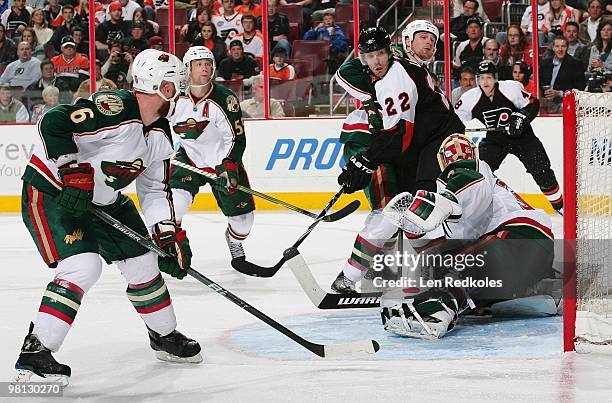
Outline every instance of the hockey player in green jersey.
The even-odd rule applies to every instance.
[[[171,119],[171,126],[180,143],[180,147],[176,156],[177,160],[217,175],[220,179],[212,181],[180,167],[173,166],[171,183],[178,223],[189,209],[201,187],[209,183],[218,205],[228,220],[225,236],[231,254],[232,262],[246,259],[242,243],[249,233],[253,224],[255,207],[253,197],[249,194],[233,189],[238,185],[250,187],[246,170],[242,162],[242,158],[246,145],[246,140],[239,101],[235,94],[226,87],[214,81],[215,67],[215,59],[211,51],[203,46],[195,46],[188,49],[182,59],[189,76],[187,94],[179,98],[176,105],[176,110]]]
[[[135,58],[133,68],[134,92],[119,90],[97,92],[89,99],[80,99],[73,105],[59,105],[45,114],[38,126],[42,144],[38,145],[23,174],[22,217],[45,263],[54,270],[53,280],[47,285],[38,311],[26,337],[16,364],[18,382],[28,382],[34,376],[67,383],[71,373],[70,367],[56,361],[50,353],[58,351],[71,327],[84,296],[98,280],[102,270],[102,257],[108,264],[115,263],[127,282],[127,296],[147,326],[151,346],[159,359],[177,362],[201,362],[200,344],[175,330],[177,324],[170,296],[159,270],[180,278],[184,277],[191,261],[191,252],[185,231],[177,224],[169,184],[170,158],[174,155],[167,116],[179,92],[185,87],[186,74],[183,64],[173,55],[155,50],[145,50]],[[100,220],[89,211],[93,207],[102,210],[144,236],[151,232],[155,243],[173,257],[161,258]],[[134,204],[121,190],[134,181],[144,217],[143,221]]]
[[[408,54],[419,56],[417,60],[394,57],[390,49],[391,41],[383,27],[366,28],[359,36],[360,57],[344,64],[336,74],[339,83],[348,92],[363,103],[363,109],[356,111],[347,118],[341,139],[346,164],[338,178],[338,183],[342,185],[348,194],[365,188],[372,210],[355,241],[352,253],[332,286],[332,290],[341,293],[355,292],[355,285],[370,268],[371,259],[384,248],[394,244],[397,229],[382,218],[380,211],[392,197],[400,192],[421,189],[435,190],[435,180],[440,171],[436,162],[436,153],[443,139],[454,132],[462,132],[464,127],[440,89],[435,86],[431,74],[418,61],[427,60],[433,56],[438,38],[438,30],[430,21],[416,20],[407,27],[404,38]]]

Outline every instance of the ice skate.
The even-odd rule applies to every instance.
[[[355,282],[351,281],[348,277],[345,276],[343,271],[341,271],[333,283],[332,282],[331,289],[335,292],[341,294],[352,294],[357,292],[355,288]]]
[[[156,357],[163,361],[182,363],[199,363],[204,360],[200,354],[201,348],[198,342],[185,336],[179,332],[175,330],[164,337],[150,329],[148,329],[151,348],[156,351]]]

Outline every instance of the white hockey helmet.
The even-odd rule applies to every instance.
[[[194,61],[204,59],[208,59],[212,62],[212,67],[211,80],[213,80],[216,69],[216,65],[214,55],[207,47],[203,46],[193,46],[188,49],[183,57],[183,63],[187,69],[189,75],[190,73],[191,62]]]
[[[437,156],[440,168],[442,171],[450,164],[461,160],[472,159],[478,160],[478,148],[465,134],[455,133],[447,137],[442,143],[439,149]]]
[[[434,55],[436,50],[436,46],[439,39],[439,30],[431,21],[427,20],[414,20],[407,25],[402,32],[402,43],[405,51],[409,52],[409,47],[406,43],[406,38],[410,39],[411,44],[415,34],[419,32],[427,32],[433,34],[435,38],[434,47]]]
[[[133,89],[136,91],[149,94],[156,94],[166,101],[171,101],[177,97],[179,93],[185,91],[187,79],[186,70],[182,62],[175,56],[169,53],[152,49],[146,49],[138,54],[134,60],[132,69],[133,81]],[[175,97],[168,99],[161,93],[160,88],[163,81],[170,82],[174,84],[176,91]]]

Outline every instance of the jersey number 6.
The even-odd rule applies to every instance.
[[[400,108],[402,112],[408,111],[410,109],[409,96],[406,92],[401,92],[398,97],[400,102]],[[387,115],[392,116],[397,114],[397,111],[394,106],[394,99],[388,96],[385,100]]]
[[[81,108],[71,113],[70,116],[71,121],[76,124],[79,124],[85,121],[94,117],[94,112],[89,108]]]

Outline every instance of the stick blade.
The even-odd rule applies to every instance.
[[[360,202],[357,200],[352,201],[352,202],[335,212],[325,216],[322,221],[331,222],[337,221],[349,215],[355,211],[360,207]]]
[[[380,344],[375,340],[362,340],[353,342],[325,345],[324,348],[324,358],[337,358],[356,355],[369,354],[373,354],[380,350]]]

